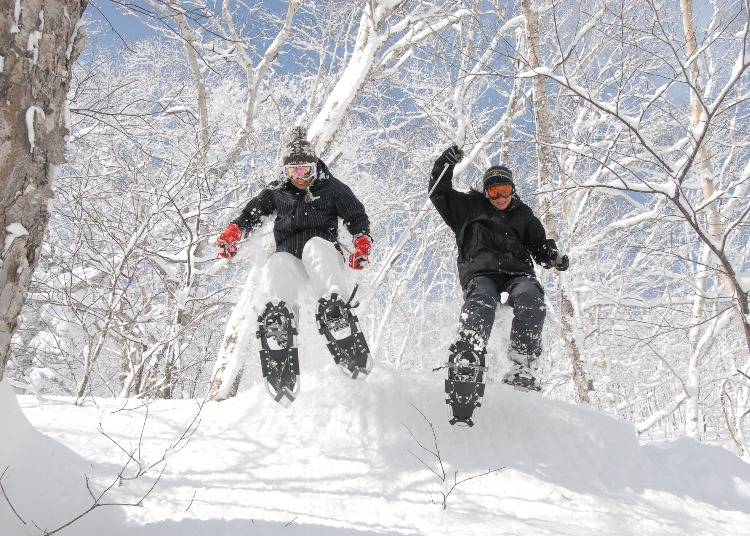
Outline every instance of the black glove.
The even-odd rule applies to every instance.
[[[436,160],[432,172],[433,176],[437,177],[442,173],[447,163],[450,169],[463,159],[464,153],[457,145],[453,145],[444,151]]]
[[[553,261],[552,266],[559,271],[566,271],[569,267],[569,259],[567,255],[561,255],[558,253]]]

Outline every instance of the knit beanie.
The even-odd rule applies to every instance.
[[[512,171],[507,167],[503,165],[497,165],[491,167],[486,170],[483,176],[483,191],[493,185],[500,184],[514,184],[513,181]]]
[[[283,156],[283,164],[286,165],[296,164],[315,163],[317,158],[311,145],[307,140],[307,132],[305,127],[299,126],[292,130],[290,138]]]

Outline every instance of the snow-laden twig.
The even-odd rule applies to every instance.
[[[103,500],[107,493],[111,491],[120,480],[120,474],[106,487],[97,496],[91,489],[89,476],[84,474],[87,489],[94,502],[89,508],[72,519],[65,523],[50,531],[44,530],[44,536],[51,536],[72,525],[96,509],[102,507],[116,506],[125,507],[135,507],[142,506],[143,502],[149,497],[163,476],[166,466],[166,464],[147,491],[135,502],[104,502]]]
[[[125,454],[128,460],[127,465],[131,462],[136,463],[137,469],[134,474],[126,475],[123,471],[121,480],[136,480],[167,460],[168,457],[181,450],[186,447],[197,430],[200,424],[200,416],[207,400],[205,397],[199,404],[198,408],[190,423],[186,426],[179,437],[165,449],[157,460],[152,462],[146,462],[143,457],[142,448],[147,423],[149,416],[149,403],[138,407],[145,407],[145,411],[143,421],[139,432],[138,445],[133,449],[127,450],[115,439],[103,429],[101,420],[98,427],[99,432],[121,451]],[[124,411],[122,409],[115,412]]]
[[[88,509],[53,530],[43,530],[44,536],[51,536],[72,525],[96,509],[109,506],[134,507],[141,506],[149,498],[164,475],[167,466],[166,461],[169,456],[183,449],[188,443],[197,429],[200,423],[199,417],[207,399],[202,399],[195,414],[178,438],[167,447],[157,461],[148,463],[143,460],[142,447],[144,440],[145,430],[149,415],[148,403],[146,404],[144,418],[139,433],[138,443],[134,448],[126,449],[115,439],[104,431],[101,421],[98,428],[100,433],[117,447],[126,456],[126,460],[113,480],[98,494],[92,490],[89,475],[84,475],[86,487],[92,502]],[[124,481],[138,480],[159,466],[161,465],[158,474],[147,490],[136,499],[132,501],[114,501],[110,502],[105,500],[109,492]],[[137,467],[135,473],[128,474],[132,463]],[[188,507],[189,509],[195,497],[195,492]],[[115,412],[124,411],[124,408]]]
[[[447,492],[440,492],[443,496],[443,501],[442,503],[443,509],[447,509],[447,502],[448,498],[451,494],[459,485],[471,480],[485,476],[494,473],[499,472],[505,469],[505,467],[498,468],[490,469],[482,473],[471,475],[460,480],[457,480],[458,471],[454,471],[453,479],[453,483],[450,487]]]
[[[410,451],[411,454],[430,471],[443,481],[446,479],[446,473],[441,454],[440,453],[436,432],[433,425],[422,411],[417,406],[410,402],[409,403],[422,417],[429,426],[431,430],[433,441],[433,450],[424,446],[414,433],[408,426],[403,425],[420,448],[435,458],[439,466],[440,472],[425,462],[417,455]]]
[[[373,293],[370,299],[362,309],[366,310],[374,295],[386,275],[397,261],[406,242],[411,235],[412,231],[417,227],[426,214],[428,206],[430,202],[430,197],[439,184],[449,166],[450,165],[446,164],[432,188],[429,191],[427,197],[422,204],[419,210],[406,227],[397,241],[388,253],[381,268],[377,274],[371,286]]]
[[[460,9],[434,24],[424,21],[419,21],[395,43],[388,48],[378,62],[378,68],[385,69],[388,65],[399,61],[404,55],[412,50],[414,46],[422,42],[450,26],[455,24],[464,18],[468,17],[472,13],[467,9]],[[394,26],[389,33],[396,33],[404,22],[408,22],[408,18],[399,24]],[[502,32],[498,32],[497,37],[500,38]]]
[[[7,494],[5,489],[2,483],[2,480],[10,466],[6,466],[6,467],[0,475],[0,490],[9,506],[13,512],[23,525],[27,525],[26,521],[22,518],[15,508]]]
[[[661,420],[668,417],[682,405],[687,398],[687,392],[683,391],[676,395],[670,404],[654,412],[647,418],[636,424],[636,430],[638,434],[642,434],[651,428]]]
[[[194,501],[197,494],[197,490],[194,490],[194,492],[190,500],[188,505],[185,510],[186,512],[189,511]]]
[[[244,108],[244,120],[234,144],[221,164],[210,172],[215,179],[223,177],[240,156],[242,150],[246,145],[252,129],[260,86],[269,70],[279,56],[283,46],[290,34],[295,13],[301,5],[300,0],[291,0],[288,6],[283,25],[265,51],[259,64],[255,68],[242,47],[238,47],[238,52],[236,56],[238,62],[244,69],[247,82],[247,95]],[[232,24],[230,28],[232,38],[241,42]],[[224,8],[223,14],[226,21],[228,15],[228,9]]]
[[[447,502],[450,495],[455,491],[457,487],[466,482],[475,479],[499,472],[507,468],[504,466],[497,468],[490,468],[483,472],[473,474],[459,480],[458,478],[459,470],[454,470],[452,484],[448,482],[448,477],[440,450],[436,431],[434,425],[420,409],[410,401],[409,403],[420,415],[430,428],[432,436],[432,447],[427,447],[418,439],[416,435],[407,425],[403,425],[410,434],[419,447],[435,459],[435,465],[428,463],[418,455],[410,450],[408,451],[415,458],[426,468],[439,479],[442,485],[440,492],[442,496],[441,504],[443,509],[447,509]]]

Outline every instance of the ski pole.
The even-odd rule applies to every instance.
[[[409,223],[399,239],[389,252],[383,265],[376,276],[371,286],[372,292],[368,301],[363,309],[366,309],[386,275],[401,255],[401,250],[413,230],[421,221],[426,213],[427,208],[430,201],[430,197],[440,182],[449,167],[447,162],[432,188],[429,190],[428,195],[417,214]]]

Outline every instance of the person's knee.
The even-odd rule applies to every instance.
[[[340,256],[340,254],[333,243],[323,238],[315,236],[307,240],[303,248],[302,257],[303,262],[307,262],[322,257]]]
[[[539,315],[544,316],[546,311],[543,292],[539,284],[529,279],[516,284],[510,293],[514,310],[519,310],[528,311]]]
[[[298,259],[289,253],[285,252],[276,252],[271,255],[266,262],[265,268],[267,272],[271,273],[280,270],[291,270],[295,269],[295,265],[298,261]]]
[[[260,281],[260,292],[254,294],[255,307],[262,307],[266,302],[281,301],[291,304],[296,304],[299,286],[306,278],[304,271],[300,262],[295,256],[285,252],[276,252],[269,257],[263,269]]]
[[[498,297],[497,289],[493,281],[488,278],[480,276],[472,279],[467,287],[465,294],[465,299],[473,301],[490,302],[496,304]]]
[[[348,295],[349,285],[346,278],[343,257],[333,243],[319,237],[312,237],[306,244],[302,254],[302,263],[311,282],[313,293],[317,296],[329,295],[335,292],[341,295]]]

